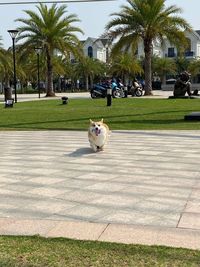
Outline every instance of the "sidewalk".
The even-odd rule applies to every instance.
[[[13,235],[30,235],[39,234],[46,237],[58,237],[58,236],[81,239],[140,244],[153,244],[200,249],[200,147],[199,143],[200,131],[144,131],[113,131],[106,150],[98,153],[93,153],[89,146],[87,138],[87,132],[71,131],[4,131],[0,132],[0,230],[0,234]]]
[[[45,94],[41,94],[41,96],[42,97],[38,98],[38,94],[18,94],[17,97],[17,101],[20,102],[38,100],[44,100],[57,99],[61,99],[61,97],[66,96],[70,99],[81,98],[90,98],[90,93],[88,92],[82,92],[70,93],[66,92],[64,93],[56,93],[56,97],[45,97]],[[153,93],[155,95],[151,96],[143,96],[140,98],[167,98],[172,95],[173,95],[173,92],[171,91],[158,90],[154,90]],[[4,101],[4,95],[0,94],[0,103],[3,103]],[[132,98],[130,95],[128,97]],[[133,97],[136,98],[138,97]]]
[[[54,97],[45,97],[46,94],[42,93],[39,98],[38,94],[17,94],[17,102],[21,102],[37,100],[46,100],[57,99],[61,99],[61,97],[66,96],[72,99],[79,98],[86,98],[90,97],[90,96],[89,92],[82,92],[70,93],[67,92],[63,93],[56,93],[56,96]],[[2,94],[0,94],[0,103],[3,103],[4,101],[4,95]],[[14,99],[14,95],[13,93],[13,97]]]

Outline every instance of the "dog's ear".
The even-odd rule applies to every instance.
[[[90,121],[89,119],[91,125],[93,122],[90,118]]]
[[[103,117],[101,120],[102,124],[103,122]]]

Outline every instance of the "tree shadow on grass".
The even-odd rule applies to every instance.
[[[120,120],[116,121],[112,121],[111,124],[125,124],[130,123],[134,125],[135,124],[153,124],[151,125],[156,124],[154,125],[158,124],[163,125],[167,124],[168,125],[178,123],[182,123],[186,121],[183,119],[161,119],[163,120],[154,119],[156,120],[150,119],[151,120],[147,119],[135,120],[131,119],[133,120],[126,120],[122,121]]]
[[[190,112],[195,111],[193,110],[167,110],[169,111],[152,112],[128,114],[123,114],[109,115],[101,116],[107,121],[109,121],[109,119],[120,118],[126,118],[123,120],[118,120],[110,121],[111,126],[112,124],[118,124],[130,123],[145,124],[166,124],[183,123],[184,119],[170,119],[172,120],[166,119],[167,120],[163,119],[158,120],[158,119],[153,120],[153,119],[147,120],[149,119],[143,120],[145,119],[140,117],[142,116],[157,115],[161,114],[170,113]],[[88,121],[92,118],[90,117],[83,117],[81,118],[71,118],[56,120],[35,121],[29,122],[23,122],[4,124],[0,124],[0,128],[6,128],[27,129],[32,129],[53,130],[79,130],[79,127],[75,128],[76,127],[59,127],[55,126],[55,127],[48,126],[47,128],[42,125],[44,125],[58,123],[68,123]],[[99,120],[99,116],[93,116],[92,119],[95,120]],[[137,116],[138,120],[130,119]]]

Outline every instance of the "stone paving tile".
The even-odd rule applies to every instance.
[[[200,213],[198,213],[184,212],[181,217],[178,225],[179,228],[196,229],[200,229]]]
[[[82,221],[86,221],[93,222],[97,221],[104,216],[106,215],[104,214],[108,214],[112,211],[109,208],[92,205],[88,205],[87,202],[84,206],[84,204],[78,205],[75,206],[70,209],[67,209],[63,210],[56,214],[58,216],[67,218],[72,220],[74,219]]]
[[[193,201],[191,200],[189,201],[188,201],[184,211],[187,213],[196,213],[200,214],[200,201],[194,200]]]
[[[7,235],[34,235],[38,234],[44,236],[53,228],[57,225],[57,222],[53,221],[48,221],[46,220],[45,222],[40,220],[26,220],[4,219],[0,219],[0,234],[2,235],[6,234]]]
[[[27,193],[33,194],[33,195],[37,194],[35,195],[40,195],[44,197],[56,197],[61,195],[65,193],[67,194],[67,193],[71,191],[68,189],[56,189],[48,187],[38,187],[40,188],[35,188],[31,190],[30,189]]]
[[[49,216],[62,213],[62,211],[70,210],[71,209],[77,206],[77,205],[78,204],[67,201],[63,201],[59,199],[51,199],[47,200],[45,197],[45,199],[26,205],[26,208],[34,213],[36,210],[36,212],[40,211],[44,213],[48,213],[48,217]]]
[[[84,174],[78,175],[77,178],[83,180],[81,179],[86,180],[99,181],[106,181],[104,180],[109,181],[115,179],[115,178],[119,176],[118,175],[110,173],[109,174],[107,173],[104,175],[103,176],[101,172],[95,172],[91,171],[91,172]]]
[[[59,222],[56,227],[48,232],[47,235],[49,237],[66,237],[76,239],[93,240],[97,240],[106,227],[108,225],[104,224],[89,223],[83,222]]]
[[[177,247],[185,247],[193,249],[200,249],[200,231],[194,231],[184,229],[156,227],[152,226],[153,227],[138,226],[134,225],[132,226],[128,225],[110,224],[108,226],[99,238],[99,241],[117,242],[121,243],[132,244],[157,245],[163,245]]]
[[[94,199],[89,202],[94,205],[99,205],[112,208],[115,209],[118,207],[123,208],[132,206],[134,203],[139,201],[139,197],[130,197],[125,195],[113,194],[105,195],[105,194],[103,195],[97,199]]]

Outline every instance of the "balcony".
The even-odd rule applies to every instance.
[[[194,57],[195,55],[194,51],[186,51],[185,53],[185,57]]]

